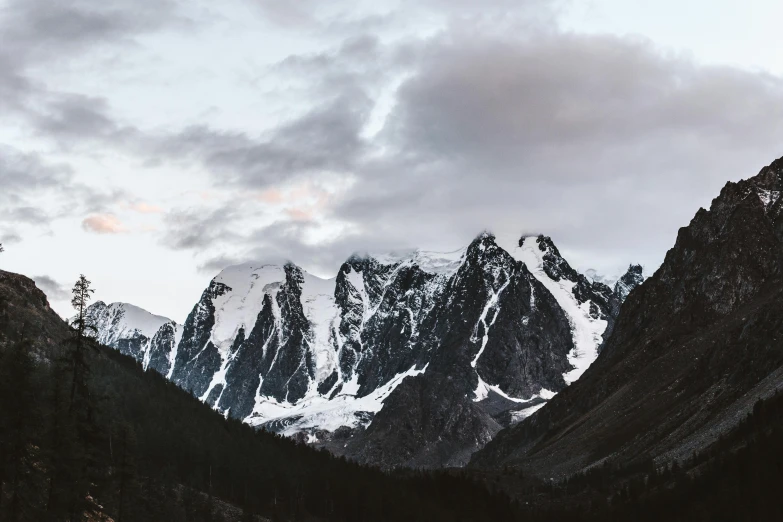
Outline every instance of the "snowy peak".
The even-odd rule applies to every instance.
[[[560,253],[551,238],[542,234],[534,238],[531,237],[523,238],[523,242],[527,243],[532,250],[537,250],[541,253],[536,256],[541,259],[541,265],[544,271],[552,280],[557,281],[564,279],[573,282],[577,282],[580,278],[580,274],[570,266]],[[535,241],[535,246],[531,244]]]
[[[134,305],[118,302],[109,304],[99,301],[86,308],[87,320],[96,328],[95,336],[98,341],[134,358],[141,363],[145,369],[153,369],[164,375],[168,374],[172,363],[171,354],[174,353],[182,334],[181,326],[165,317],[156,315]]]
[[[285,265],[261,262],[231,266],[220,272],[212,281],[209,288],[214,309],[214,326],[211,331],[211,340],[223,354],[228,352],[240,329],[249,332],[255,324],[258,315],[262,308],[265,294],[274,298],[286,280]]]
[[[459,267],[467,248],[463,248],[449,252],[440,252],[420,250],[413,250],[401,252],[377,253],[356,254],[353,258],[362,259],[371,258],[383,265],[398,265],[405,264],[418,267],[423,271],[429,273],[443,275],[449,275],[455,272]]]
[[[141,336],[151,339],[163,325],[172,321],[166,317],[155,315],[139,307],[126,303],[117,302],[106,305],[103,301],[98,301],[87,308],[86,313],[88,318],[98,331],[97,338],[101,343],[111,345],[119,339]]]
[[[490,284],[492,291],[496,291],[509,277],[515,260],[510,248],[490,232],[484,232],[473,240],[465,250],[459,269],[453,276],[457,280],[462,279],[478,270]]]
[[[550,237],[542,235],[536,236],[525,236],[519,239],[516,244],[506,241],[502,244],[514,258],[523,262],[531,272],[543,273],[550,281],[563,284],[571,287],[571,292],[580,305],[589,302],[590,314],[594,319],[605,318],[612,315],[612,289],[602,282],[592,281],[575,270],[571,266],[561,254]]]
[[[613,275],[607,275],[600,273],[595,269],[591,268],[584,271],[584,275],[588,278],[589,281],[602,283],[612,288],[613,289],[619,278]]]
[[[573,337],[574,347],[569,356],[573,369],[564,376],[567,383],[571,383],[578,379],[596,359],[605,333],[614,321],[614,309],[611,302],[611,290],[601,283],[588,281],[586,277],[575,271],[562,256],[552,240],[548,236],[523,237],[513,255],[524,263],[531,272],[549,291],[566,314],[570,323]]]
[[[643,266],[636,264],[637,265],[631,264],[625,274],[614,284],[614,294],[621,303],[625,300],[632,290],[639,286],[644,281],[643,270]]]

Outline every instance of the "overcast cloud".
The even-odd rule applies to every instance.
[[[631,262],[641,262],[652,272],[699,206],[707,206],[726,181],[751,176],[783,152],[783,63],[722,63],[638,34],[581,30],[572,24],[574,4],[544,0],[475,2],[467,1],[288,2],[232,0],[220,4],[176,1],[6,0],[0,19],[5,44],[0,51],[0,112],[7,124],[0,132],[0,233],[9,269],[53,275],[35,278],[62,314],[67,300],[55,282],[88,272],[106,300],[127,300],[181,321],[210,277],[227,264],[254,259],[291,259],[317,274],[330,275],[351,252],[416,248],[454,250],[486,228],[503,235],[538,232],[550,235],[577,267],[611,274]],[[592,2],[598,13],[612,2]],[[140,281],[156,291],[142,294]],[[55,264],[47,254],[62,251]],[[779,7],[764,3],[771,16]]]

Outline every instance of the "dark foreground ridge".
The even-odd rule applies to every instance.
[[[563,477],[602,465],[627,466],[650,461],[661,467],[685,459],[709,446],[743,419],[758,399],[771,396],[783,380],[783,199],[783,160],[777,161],[752,178],[726,185],[708,210],[700,209],[688,227],[680,229],[676,243],[657,272],[629,295],[601,354],[584,376],[526,421],[501,433],[471,460],[474,467],[511,467],[542,477]]]

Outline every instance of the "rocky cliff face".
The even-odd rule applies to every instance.
[[[39,360],[48,361],[54,360],[59,353],[55,346],[70,335],[69,327],[50,307],[46,296],[31,279],[21,275],[0,270],[0,349],[4,349],[6,344],[15,342],[22,337],[34,339],[33,347],[36,356]]]
[[[97,303],[90,309],[99,327],[99,338],[163,374],[221,412],[268,429],[295,436],[360,460],[388,466],[403,465],[431,466],[464,464],[471,453],[491,439],[501,428],[525,418],[583,373],[596,357],[603,333],[614,321],[620,297],[608,286],[589,280],[571,268],[549,238],[542,236],[504,242],[484,233],[461,251],[444,254],[417,251],[400,255],[354,255],[347,260],[333,279],[319,279],[291,263],[259,263],[229,267],[214,278],[182,326],[160,317],[157,329],[149,321],[144,328],[123,323],[135,309]]]
[[[616,302],[623,303],[631,291],[637,287],[644,281],[643,268],[641,265],[630,265],[625,274],[615,283],[613,293]]]
[[[780,272],[783,260],[783,224],[780,194],[783,189],[783,160],[778,160],[751,179],[727,184],[708,210],[699,209],[689,226],[680,230],[675,244],[656,273],[630,294],[624,284],[638,280],[638,268],[618,282],[615,293],[629,295],[599,358],[580,380],[553,399],[546,407],[522,423],[503,432],[474,457],[474,466],[516,466],[547,477],[574,472],[604,461],[627,463],[652,457],[660,462],[683,457],[707,445],[746,414],[756,399],[773,392],[783,376],[783,354],[779,340],[783,334],[783,279]]]

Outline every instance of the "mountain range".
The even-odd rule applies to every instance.
[[[65,460],[57,460],[59,422],[84,424],[84,443],[102,460],[102,472],[82,485],[117,509],[115,435],[139,429],[146,496],[155,497],[154,476],[175,499],[183,487],[199,492],[212,504],[213,479],[221,498],[268,515],[279,511],[279,484],[289,513],[319,512],[327,519],[357,518],[436,519],[399,499],[412,499],[447,521],[464,512],[466,520],[778,520],[783,510],[776,493],[783,476],[783,270],[783,157],[748,179],[730,183],[681,230],[659,269],[646,280],[635,265],[610,288],[596,275],[575,272],[547,236],[527,236],[509,241],[484,232],[460,252],[350,256],[333,279],[316,278],[290,262],[246,264],[227,268],[213,279],[183,325],[125,303],[95,303],[87,311],[97,339],[83,355],[89,359],[91,393],[84,394],[83,420],[70,421],[58,398],[75,397],[67,381],[78,357],[76,333],[49,308],[46,298],[30,279],[0,270],[0,352],[3,380],[4,434],[22,434],[14,462],[34,462],[26,471],[31,492]],[[386,474],[333,456],[385,468],[464,468],[425,473],[401,469]],[[183,496],[173,507],[187,513],[193,504]],[[4,486],[16,490],[18,483],[5,477]],[[289,438],[332,452],[315,451]]]
[[[355,254],[345,261],[334,278],[321,279],[290,262],[260,262],[228,267],[212,280],[182,325],[126,303],[95,303],[87,310],[98,340],[139,361],[146,370],[155,370],[227,416],[261,428],[288,435],[360,461],[388,467],[401,466],[433,467],[462,465],[501,430],[529,416],[578,379],[595,360],[628,293],[643,281],[641,266],[633,265],[612,287],[574,271],[547,236],[530,236],[505,241],[485,232],[463,249],[449,253],[416,251],[399,254]]]
[[[127,305],[97,303],[89,309],[101,340],[164,375],[223,414],[381,468],[472,466],[480,469],[514,467],[535,475],[567,477],[600,464],[629,465],[650,459],[662,463],[680,460],[708,447],[740,421],[758,400],[774,395],[783,374],[783,353],[779,350],[783,254],[783,160],[778,160],[751,178],[726,185],[708,210],[700,209],[680,234],[660,267],[646,282],[636,264],[610,288],[594,274],[582,275],[571,267],[548,236],[527,236],[512,241],[483,232],[464,249],[446,254],[418,251],[401,255],[351,255],[333,279],[319,279],[291,263],[259,263],[229,267],[213,279],[182,326]]]

